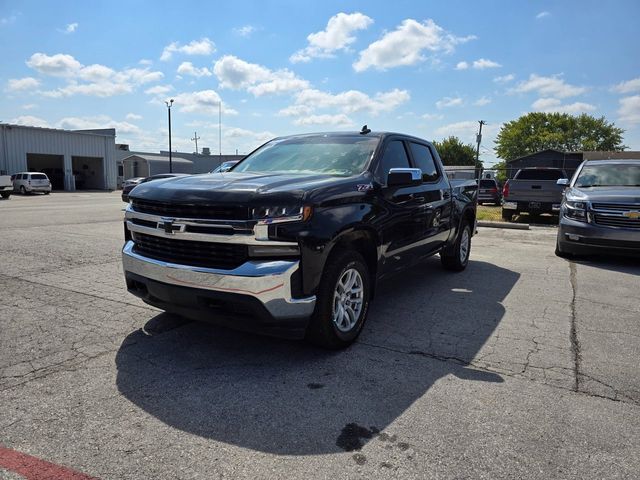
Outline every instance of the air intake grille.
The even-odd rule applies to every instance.
[[[620,216],[611,216],[605,215],[595,214],[594,219],[596,224],[604,226],[617,227],[622,228],[635,229],[640,230],[640,219],[633,219]]]
[[[132,199],[132,206],[134,211],[138,212],[167,217],[205,219],[238,220],[249,220],[249,211],[248,207],[237,206],[233,205],[184,205],[166,202],[159,202],[153,201]]]
[[[174,239],[138,233],[134,233],[133,238],[135,245],[133,251],[143,256],[172,263],[200,267],[230,270],[242,265],[248,259],[248,246],[239,244],[216,243]]]

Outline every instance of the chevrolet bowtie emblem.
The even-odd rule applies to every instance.
[[[174,233],[173,226],[173,219],[166,218],[162,218],[160,222],[158,222],[157,227],[159,229],[164,229],[165,234],[172,234]]]
[[[627,218],[632,219],[640,219],[640,211],[630,211],[628,212],[624,212],[622,215]]]

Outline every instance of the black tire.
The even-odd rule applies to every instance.
[[[502,219],[506,221],[511,222],[513,218],[514,215],[513,211],[503,209],[502,212]]]
[[[27,193],[26,189],[24,185],[20,186],[20,193],[23,195],[27,195]]]
[[[461,226],[460,230],[456,239],[455,243],[451,249],[443,250],[440,254],[442,264],[445,269],[453,271],[462,271],[467,267],[470,255],[472,232],[470,224],[465,221]],[[467,245],[466,254],[463,259],[462,250],[463,237],[465,239],[465,233],[466,231]]]
[[[11,192],[3,192],[0,194],[2,197],[2,198],[6,199],[10,198]]]
[[[307,340],[321,347],[335,350],[345,348],[355,341],[363,327],[367,316],[371,291],[371,281],[369,269],[364,259],[358,252],[351,250],[343,250],[332,254],[326,264],[318,290],[315,310],[306,333]],[[356,270],[360,276],[362,284],[362,305],[358,316],[352,327],[347,331],[341,331],[334,320],[334,294],[337,289],[339,281],[352,269]]]
[[[51,193],[49,191],[45,191],[44,193],[45,195],[49,195]]]

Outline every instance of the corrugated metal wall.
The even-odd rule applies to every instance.
[[[95,134],[73,132],[58,130],[2,124],[0,128],[0,170],[10,174],[27,170],[27,153],[40,154],[60,155],[64,157],[65,189],[73,189],[73,182],[72,157],[77,156],[103,158],[103,171],[106,189],[112,190],[116,188],[117,167],[115,157],[115,137]]]

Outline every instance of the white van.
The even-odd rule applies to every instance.
[[[42,192],[47,196],[51,191],[51,183],[46,174],[37,172],[22,172],[12,176],[14,192],[19,192],[24,195],[28,193],[37,192]]]

